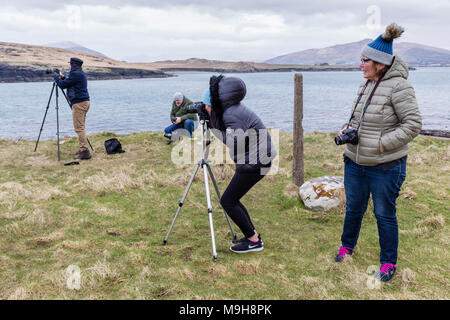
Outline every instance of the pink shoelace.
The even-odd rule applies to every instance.
[[[341,246],[339,250],[339,254],[338,252],[339,257],[343,257],[347,254],[351,254],[350,253],[352,249],[353,248],[347,247],[345,247]]]
[[[386,274],[388,273],[390,269],[393,270],[394,270],[394,265],[392,264],[386,263],[388,264],[382,264],[380,267],[380,271],[381,273]]]

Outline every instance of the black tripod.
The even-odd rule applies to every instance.
[[[39,134],[35,147],[34,152],[36,152],[40,138],[43,128],[48,111],[53,94],[54,91],[55,93],[56,101],[56,105],[55,109],[56,109],[57,131],[56,136],[57,134],[58,156],[58,161],[60,161],[60,149],[59,128],[59,93],[58,89],[60,89],[64,96],[70,108],[71,109],[72,109],[72,105],[69,100],[65,93],[62,89],[57,86],[56,82],[53,82],[52,90],[51,91],[47,105],[43,120],[41,126]],[[93,151],[95,151],[94,150],[88,138],[87,140],[89,144],[89,145]]]
[[[195,166],[194,171],[185,190],[184,194],[181,200],[179,201],[177,210],[167,234],[163,241],[163,245],[166,245],[169,236],[190,189],[194,179],[200,167],[203,168],[204,179],[208,212],[212,242],[213,256],[213,261],[217,262],[217,254],[216,250],[214,232],[212,214],[212,207],[211,203],[208,179],[208,172],[213,184],[217,195],[220,201],[221,195],[218,186],[213,174],[208,158],[210,139],[210,132],[207,126],[207,120],[200,118],[199,121],[202,126],[202,137],[201,141],[202,145],[202,158]],[[237,240],[237,236],[233,229],[228,216],[224,210],[224,214],[230,229],[233,236],[233,240]],[[203,139],[206,131],[206,141]]]

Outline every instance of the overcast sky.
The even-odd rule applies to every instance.
[[[396,22],[405,28],[405,33],[396,41],[418,43],[450,50],[450,0],[352,1],[345,0],[335,1],[259,0],[224,0],[220,1],[202,0],[187,1],[169,0],[164,1],[72,0],[57,1],[49,0],[38,1],[32,0],[0,1],[0,41],[40,45],[63,41],[72,41],[102,53],[114,59],[133,61],[150,61],[184,59],[193,57],[232,61],[261,61],[281,55],[307,49],[323,47],[377,37],[389,23]]]

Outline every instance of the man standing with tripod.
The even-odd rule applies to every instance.
[[[60,72],[59,75],[54,77],[56,84],[62,89],[67,89],[67,96],[71,103],[73,119],[74,129],[78,136],[79,150],[75,155],[74,159],[86,160],[91,158],[91,155],[88,149],[88,142],[86,137],[85,128],[86,113],[88,112],[90,105],[90,99],[87,87],[87,78],[82,69],[83,60],[77,58],[71,58],[69,63],[70,65],[70,72],[67,78]]]

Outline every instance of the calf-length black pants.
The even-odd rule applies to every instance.
[[[228,186],[221,197],[220,203],[228,215],[236,224],[247,238],[252,237],[255,233],[255,228],[245,207],[240,201],[240,200],[254,185],[265,176],[261,174],[259,169],[255,172],[244,172],[246,173],[235,172]]]

